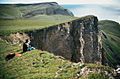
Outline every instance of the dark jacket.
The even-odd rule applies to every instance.
[[[23,45],[23,52],[26,52],[28,47],[27,46],[25,42]]]

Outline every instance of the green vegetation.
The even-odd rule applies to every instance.
[[[24,53],[21,57],[15,57],[12,59],[8,61],[5,61],[5,59],[6,55],[12,52],[14,53],[18,53],[21,52],[21,47],[18,45],[11,45],[4,40],[0,40],[0,78],[5,79],[53,79],[57,78],[64,79],[74,78],[77,72],[80,68],[77,64],[77,66],[72,66],[72,62],[71,62],[67,60],[60,59],[60,58],[53,55],[48,52],[39,50],[35,50],[28,52]],[[76,17],[60,15],[37,15],[30,18],[29,19],[25,18],[20,18],[19,14],[26,14],[31,11],[35,9],[36,10],[37,8],[40,9],[48,7],[49,6],[44,7],[40,6],[42,7],[37,6],[33,7],[30,5],[26,7],[19,6],[19,10],[13,6],[10,6],[10,8],[7,4],[7,9],[1,8],[0,9],[1,10],[4,12],[0,14],[0,15],[3,14],[5,15],[1,17],[8,18],[10,19],[1,19],[0,22],[0,35],[8,35],[15,32],[24,32],[32,30],[45,28],[62,23],[64,23],[72,20],[77,19]],[[13,10],[14,9],[14,12]],[[10,12],[7,12],[8,11]]]
[[[97,74],[99,73],[92,73],[88,75],[87,78],[88,79],[108,79],[108,77],[101,73]]]
[[[71,62],[68,60],[66,60],[58,56],[53,55],[53,54],[46,51],[37,50],[37,49],[32,51],[28,51],[28,52],[22,54],[22,56],[18,57],[14,57],[14,58],[8,61],[5,61],[5,59],[6,55],[12,52],[13,53],[19,53],[23,50],[21,50],[21,46],[17,45],[11,45],[6,42],[2,40],[0,40],[0,78],[3,79],[73,79],[78,75],[76,75],[81,69],[82,68],[86,66],[89,68],[104,68],[104,70],[112,70],[108,67],[107,67],[100,65],[91,64],[87,64],[80,66],[80,64],[73,65],[76,63]],[[87,77],[80,77],[80,79],[91,79],[93,77],[95,79],[107,79],[103,77],[105,76],[102,74],[94,73],[90,73],[92,74],[85,76]]]
[[[68,15],[73,16],[72,12],[68,11],[70,10],[65,9],[56,3],[54,1],[53,3],[49,3],[37,4],[3,4],[5,5],[0,4],[0,19],[15,19],[26,18],[28,16],[33,17],[39,15],[45,14],[46,15],[57,15],[55,14]]]
[[[61,59],[57,56],[53,56],[55,55],[49,53],[45,51],[35,50],[29,52],[23,53],[21,57],[15,57],[12,59],[8,61],[5,61],[5,56],[11,52],[12,52],[16,53],[21,52],[20,47],[17,45],[9,45],[4,41],[0,41],[0,47],[1,45],[0,50],[0,78],[5,79],[37,79],[35,78],[44,79],[54,79],[55,77],[57,78],[64,79],[73,78],[75,75],[77,71],[78,69],[79,71],[79,67],[78,65],[76,66],[72,66],[72,63],[70,61]]]
[[[0,5],[0,20],[1,18],[9,18],[9,19],[18,18],[21,17],[21,12],[19,11],[20,10],[14,7],[14,5],[7,5],[7,6],[5,6],[4,5],[2,6],[2,5]],[[4,7],[3,6],[4,6]]]
[[[119,35],[120,31],[120,24],[113,21],[108,20],[104,20],[99,22],[99,27],[102,33],[102,40],[104,55],[106,56],[104,56],[106,60],[106,62],[108,62],[110,66],[114,67],[115,65],[120,64],[120,60],[119,62],[120,58],[120,54],[119,56],[120,52],[119,49],[120,51],[120,33]]]
[[[104,66],[99,64],[92,64],[92,63],[87,64],[89,63],[85,64],[85,67],[87,67],[88,68],[88,71],[90,69],[92,72],[81,76],[80,79],[109,79],[111,77],[107,75],[105,75],[105,73],[106,71],[110,73],[110,72],[113,72],[113,69],[111,67],[108,66]],[[100,68],[101,72],[99,71]],[[92,71],[92,70],[94,70]],[[93,71],[94,71],[94,72]],[[111,76],[112,77],[112,76]]]
[[[32,30],[45,28],[48,27],[62,23],[63,23],[73,20],[77,19],[77,17],[74,17],[62,15],[38,15],[40,16],[36,16],[28,19],[21,19],[7,20],[0,20],[0,35],[7,35],[14,32],[19,32],[28,31]]]
[[[1,4],[0,5],[0,35],[7,35],[14,32],[22,32],[36,29],[40,29],[44,28],[58,24],[70,21],[78,18],[74,17],[73,16],[72,12],[68,11],[70,10],[65,9],[57,4],[58,3],[52,2],[48,2],[48,3],[32,4],[3,4],[5,5]]]
[[[80,64],[74,65],[73,66],[74,63],[64,59],[62,59],[58,56],[54,56],[53,54],[46,51],[36,50],[38,49],[24,53],[21,57],[15,57],[12,59],[8,61],[5,61],[5,59],[6,55],[12,52],[15,53],[20,53],[22,50],[20,46],[18,45],[11,45],[4,40],[1,40],[0,38],[0,79],[73,79],[76,77],[77,71],[78,73],[81,69],[82,68],[87,66],[89,68],[100,68],[109,71],[110,73],[112,69],[110,67],[106,67],[102,65],[90,64],[85,64],[85,65],[81,67]],[[33,16],[32,17],[26,18],[24,16],[31,12],[38,11],[38,10],[57,9],[65,10],[65,9],[59,6],[58,6],[53,7],[49,5],[44,6],[36,5],[24,5],[20,4],[22,5],[5,5],[3,8],[1,4],[0,6],[0,35],[5,36],[3,35],[8,35],[15,32],[24,32],[39,29],[45,28],[62,23],[77,19],[76,17],[61,15],[54,15],[38,14],[34,16],[35,15],[29,14]],[[102,38],[103,46],[105,55],[104,55],[107,61],[112,66],[118,64],[116,63],[120,63],[120,58],[119,53],[120,55],[120,37],[119,32],[120,34],[120,26],[118,23],[111,21],[106,20],[104,21],[100,21],[99,23],[101,32],[103,33]],[[107,78],[103,73],[99,73],[95,72],[97,73],[91,73],[85,77],[80,77],[80,79],[107,79]]]

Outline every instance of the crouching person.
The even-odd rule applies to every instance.
[[[36,49],[30,45],[30,40],[28,38],[25,42],[24,44],[23,42],[23,53],[29,51]]]

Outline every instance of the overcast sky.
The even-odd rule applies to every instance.
[[[56,2],[66,8],[73,12],[75,16],[79,17],[87,15],[94,15],[98,17],[99,19],[104,20],[102,19],[107,19],[116,21],[120,23],[120,0],[0,0],[0,3],[6,3],[10,4],[15,3],[33,3],[48,2]]]
[[[45,2],[58,2],[60,4],[110,4],[119,5],[120,0],[0,0],[1,3],[32,3]]]
[[[120,8],[115,6],[110,5],[106,5],[94,4],[82,4],[78,5],[62,5],[63,7],[68,9],[73,12],[74,15],[78,17],[89,15],[93,15],[97,16],[99,20],[112,20],[120,23]]]

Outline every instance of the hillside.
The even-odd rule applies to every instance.
[[[77,19],[77,17],[68,16],[62,15],[37,15],[39,16],[35,16],[28,19],[12,19],[14,20],[2,19],[0,21],[0,35],[7,35],[14,32],[18,32],[19,30],[19,32],[28,31],[36,29],[40,29],[52,26],[53,25],[55,25],[66,22]]]
[[[23,56],[19,57],[15,57],[12,59],[8,61],[5,61],[5,56],[11,52],[15,52],[16,53],[21,52],[20,48],[22,48],[18,45],[11,45],[2,40],[0,40],[0,79],[39,79],[37,78],[42,79],[93,79],[91,78],[98,79],[106,79],[110,77],[112,77],[113,73],[113,69],[112,68],[103,66],[98,64],[99,65],[94,64],[90,64],[74,63],[65,59],[64,58],[60,56],[56,56],[46,51],[36,50],[38,49],[31,51],[27,52],[21,55]],[[94,71],[92,72],[94,73],[90,73],[89,69],[90,70]],[[108,72],[108,74],[105,74],[104,71]],[[95,72],[99,70],[101,72]],[[110,76],[107,75],[111,74]]]
[[[45,3],[28,4],[0,4],[0,18],[5,19],[14,19],[25,18],[29,18],[40,15],[54,15],[58,14],[63,15],[73,16],[72,12],[68,11],[70,10],[65,9],[59,5],[55,2],[47,2]]]
[[[103,50],[105,60],[104,58],[104,64],[107,64],[107,62],[110,66],[115,67],[118,65],[120,65],[120,60],[119,62],[120,58],[120,50],[119,52],[120,48],[120,24],[116,22],[108,20],[101,20],[103,21],[99,21],[99,26],[101,33],[102,31],[102,36]]]
[[[33,79],[37,78],[46,79],[85,79],[89,78],[88,79],[96,78],[94,79],[106,79],[110,77],[113,77],[113,69],[109,67],[104,66],[99,64],[91,64],[85,63],[87,64],[80,63],[76,63],[72,62],[64,57],[65,56],[57,56],[52,52],[50,52],[39,50],[38,49],[24,53],[21,57],[15,57],[12,59],[8,61],[5,61],[5,56],[10,53],[12,52],[14,53],[18,53],[22,51],[21,48],[20,44],[13,44],[13,45],[8,42],[7,42],[1,38],[0,43],[0,78],[5,79],[22,79],[20,78],[28,79],[32,78]],[[72,29],[73,32],[74,30],[73,34],[76,39],[75,40],[76,45],[78,44],[77,48],[79,46],[78,42],[79,36],[80,33],[77,32],[81,32],[83,31],[79,31],[80,27],[74,25],[82,24],[81,27],[84,27],[86,30],[85,35],[86,33],[86,37],[83,38],[85,39],[84,41],[88,42],[88,48],[83,51],[88,51],[87,49],[91,49],[93,43],[90,42],[98,43],[94,40],[95,41],[90,40],[92,41],[87,40],[89,39],[93,36],[87,34],[91,34],[87,32],[89,32],[93,31],[93,32],[97,31],[97,29],[95,30],[93,29],[97,28],[95,24],[92,24],[97,22],[97,18],[93,16],[87,16],[78,19],[78,18],[70,22],[72,23],[70,26],[69,22],[63,23],[59,25],[52,26],[47,28],[44,27],[44,29],[48,30],[48,35],[52,35],[51,31],[52,32],[56,34],[53,34],[52,39],[53,39],[54,35],[58,34],[58,35],[59,39],[65,40],[66,42],[57,41],[58,43],[59,44],[64,45],[68,41],[69,43],[69,39],[65,39],[66,37],[63,37],[65,35],[67,36],[68,30],[67,28],[71,27],[75,29]],[[97,58],[97,54],[96,56],[91,50],[90,52],[85,54],[84,56],[86,56],[84,62],[93,62],[98,59],[94,59]],[[45,32],[43,33],[42,30],[37,28],[38,31],[33,30],[34,35],[38,34],[42,36]],[[54,42],[54,39],[52,43],[53,45],[54,46],[50,45],[49,47],[53,47],[58,46],[58,47],[60,46],[56,44],[55,46],[56,39]],[[77,60],[79,59],[78,54],[79,53],[72,53],[76,56],[72,57]],[[57,28],[57,30],[60,25],[62,31],[56,30],[53,28]],[[7,31],[4,26],[2,30]],[[39,43],[36,38],[36,40],[33,42]],[[65,53],[66,49],[63,47],[62,47]],[[88,24],[83,24],[82,25],[83,22],[87,23],[88,21]],[[86,57],[90,55],[90,59]],[[36,33],[37,32],[41,32],[42,34]],[[75,49],[73,50],[77,52],[77,49]],[[96,39],[96,37],[95,37],[91,39]],[[103,73],[105,72],[109,73],[107,74]],[[38,35],[39,40],[41,40]],[[100,71],[101,72],[96,72],[96,71]],[[6,28],[7,30],[8,25]],[[62,39],[61,37],[60,37],[59,36],[62,36]],[[30,31],[31,33],[33,32],[31,31]],[[92,26],[90,27],[87,26]],[[91,31],[88,30],[90,29]],[[27,33],[26,30],[25,32]],[[64,34],[64,35],[60,35],[63,34]],[[68,56],[67,53],[66,55]],[[69,23],[69,27],[68,25]],[[84,25],[86,26],[82,26]],[[8,30],[10,30],[9,28]],[[77,31],[75,31],[76,29]],[[76,37],[77,35],[77,39]],[[13,39],[12,41],[14,41]],[[37,45],[39,46],[41,45]],[[95,47],[97,46],[93,46]],[[96,48],[92,48],[94,49]],[[60,50],[62,50],[61,48]],[[94,56],[92,55],[94,54]],[[92,70],[92,74],[91,72]],[[79,23],[80,22],[82,23]],[[15,29],[15,26],[14,27]],[[11,30],[12,32],[12,29]],[[46,42],[47,44],[47,41]],[[48,42],[49,44],[49,41]],[[87,48],[87,45],[86,46]]]
[[[107,20],[99,21],[98,20],[96,16],[91,15],[79,18],[80,17],[74,17],[72,13],[68,10],[60,6],[55,2],[51,2],[47,3],[27,4],[10,4],[12,5],[4,4],[0,4],[0,79],[108,79],[113,78],[117,74],[111,66],[115,68],[117,64],[120,64],[120,58],[119,53],[120,47],[119,42],[120,44],[120,34],[119,36],[120,30],[120,24],[116,23],[117,22]],[[7,62],[5,58],[8,54],[13,53],[18,53],[22,52],[22,46],[23,42],[27,39],[28,36],[32,43],[32,45],[37,49],[21,54],[23,55],[19,57],[15,57]],[[99,32],[103,33],[102,34],[102,41],[100,40],[100,36]],[[100,64],[102,63],[108,66],[104,66]]]
[[[3,41],[0,41],[0,44],[4,44],[4,48],[2,45],[0,48],[1,48],[0,51],[1,51],[0,54],[0,78],[3,79],[30,79],[28,78],[34,79],[38,78],[45,79],[49,79],[47,78],[51,79],[55,78],[56,74],[57,76],[57,71],[59,75],[58,74],[57,78],[71,78],[75,75],[77,71],[78,70],[75,70],[80,68],[77,66],[72,67],[72,63],[68,61],[64,60],[64,57],[62,60],[58,55],[58,57],[45,51],[37,50],[32,51],[28,52],[27,52],[20,57],[16,57],[11,60],[7,61],[4,60],[4,58],[7,54],[11,52],[16,52],[14,53],[20,52],[20,47],[18,45],[12,46],[11,46],[7,44]],[[62,69],[64,70],[61,70]]]
[[[0,4],[0,35],[7,35],[14,32],[18,32],[18,31],[20,32],[32,30],[36,29],[40,29],[54,25],[70,21],[76,19],[77,19],[77,17],[73,17],[72,11],[71,13],[69,10],[65,9],[59,5],[55,2],[46,2],[44,3],[28,4]]]

